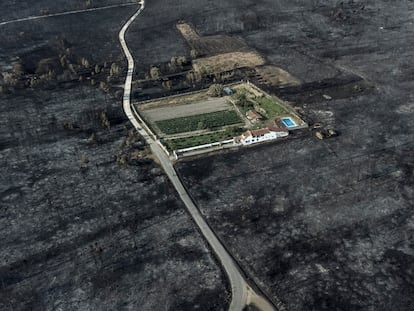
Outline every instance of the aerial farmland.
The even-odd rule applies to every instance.
[[[410,311],[414,310],[414,129],[414,50],[413,1],[395,1],[207,0],[145,0],[19,1],[5,0],[0,3],[0,214],[0,310],[53,310],[278,311],[387,310]],[[211,147],[195,152],[181,151],[207,145]]]

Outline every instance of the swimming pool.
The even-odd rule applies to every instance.
[[[294,127],[298,125],[289,117],[286,118],[282,118],[281,120],[283,124],[287,127]]]

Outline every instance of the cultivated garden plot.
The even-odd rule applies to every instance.
[[[209,129],[213,131],[214,129],[221,128],[224,126],[242,123],[238,114],[234,111],[220,111],[206,114],[203,114],[166,120],[158,121],[154,124],[164,133],[167,134],[176,134],[180,133],[193,132],[198,130],[202,130]]]
[[[235,92],[232,97],[240,111],[244,114],[250,110],[255,110],[262,115],[265,119],[269,120],[275,120],[275,118],[284,116],[288,116],[294,113],[291,107],[283,103],[282,100],[273,96],[265,96],[263,92],[250,84],[243,83],[235,86],[234,88]]]
[[[199,92],[175,96],[168,98],[135,104],[135,108],[144,118],[148,124],[161,139],[168,149],[172,150],[206,144],[212,143],[231,138],[240,132],[239,128],[243,127],[246,121],[232,102],[232,100],[229,96],[217,97],[212,97],[207,94],[207,89]]]
[[[134,104],[136,111],[141,114],[169,150],[174,150],[231,140],[245,130],[276,126],[286,126],[280,121],[287,117],[298,128],[307,126],[305,122],[297,115],[292,107],[280,99],[265,93],[257,87],[250,83],[238,83],[226,88],[229,95],[220,94],[220,97],[210,97],[207,90],[157,100]],[[262,118],[256,122],[249,121],[248,112],[253,112]]]

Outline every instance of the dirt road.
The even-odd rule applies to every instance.
[[[80,13],[96,11],[109,9],[119,7],[123,7],[127,6],[136,5],[136,3],[127,3],[125,4],[110,5],[108,6],[100,7],[85,9],[69,11],[56,13],[27,17],[8,21],[0,22],[0,26],[15,23],[40,19],[51,17],[61,16],[66,15],[76,14]]]

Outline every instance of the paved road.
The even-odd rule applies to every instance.
[[[57,13],[48,14],[37,16],[32,16],[8,21],[0,22],[0,26],[15,23],[40,19],[51,17],[61,16],[66,15],[76,14],[80,13],[96,11],[109,9],[118,7],[122,7],[127,6],[136,5],[136,3],[127,3],[125,4],[112,5],[101,7],[100,7],[85,9],[69,11]]]
[[[206,222],[192,200],[178,177],[174,168],[169,158],[156,141],[146,132],[142,126],[142,120],[138,121],[141,117],[133,115],[130,99],[133,71],[134,73],[134,61],[125,41],[125,33],[134,20],[141,14],[145,7],[145,1],[141,0],[139,9],[127,22],[122,28],[119,34],[119,39],[128,62],[128,72],[126,77],[124,89],[123,106],[126,115],[140,134],[142,135],[150,146],[153,153],[158,159],[165,172],[171,181],[185,205],[201,232],[212,248],[223,267],[229,279],[232,293],[232,298],[229,311],[241,311],[248,304],[253,304],[263,311],[274,311],[275,309],[267,300],[257,294],[247,283],[240,271],[238,266]]]

